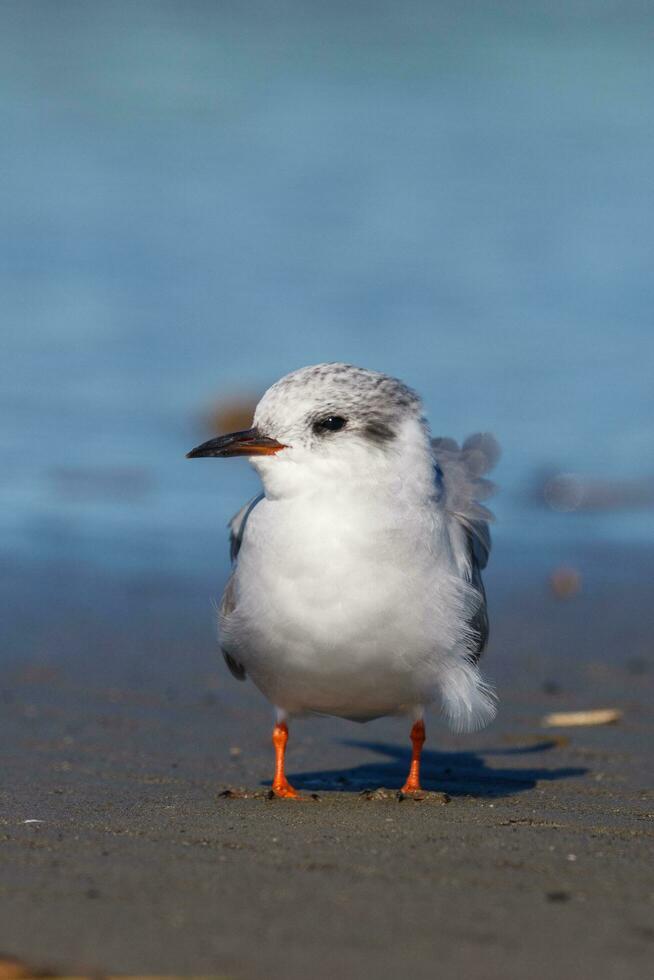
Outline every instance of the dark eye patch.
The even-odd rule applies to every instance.
[[[316,421],[313,427],[315,431],[320,433],[329,432],[336,432],[346,427],[347,421],[343,416],[331,415]]]
[[[378,418],[376,419],[371,419],[364,425],[364,431],[367,438],[379,445],[383,445],[395,438],[395,433],[392,427],[383,419]]]

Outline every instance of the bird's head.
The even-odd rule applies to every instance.
[[[323,482],[346,475],[373,479],[383,470],[400,467],[408,452],[428,455],[428,433],[419,396],[400,381],[384,374],[341,363],[327,363],[300,369],[280,379],[267,390],[256,407],[252,428],[210,440],[190,452],[189,458],[205,456],[221,457],[245,455],[260,473],[267,490],[276,487],[283,492],[285,485],[308,481],[312,476]]]

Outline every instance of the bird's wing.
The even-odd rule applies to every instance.
[[[493,515],[480,501],[492,495],[496,486],[484,476],[495,466],[500,454],[499,444],[491,434],[481,433],[470,436],[460,448],[454,439],[436,438],[432,440],[437,484],[441,491],[444,508],[452,523],[455,551],[457,543],[463,546],[461,572],[480,595],[480,602],[469,624],[478,637],[475,653],[478,659],[487,644],[489,630],[486,598],[481,572],[487,565],[491,548],[489,522],[493,520]]]
[[[228,523],[229,531],[230,557],[232,565],[234,565],[240,549],[246,524],[249,517],[253,509],[263,498],[264,494],[260,493],[248,501],[232,518]]]
[[[246,523],[253,509],[263,498],[264,494],[259,494],[246,503],[229,522],[229,537],[230,559],[234,567],[242,542]],[[234,577],[233,572],[227,582],[219,607],[219,614],[221,618],[229,614],[235,608],[234,583]],[[245,680],[247,675],[244,667],[229,653],[223,648],[222,653],[229,670],[237,680]]]

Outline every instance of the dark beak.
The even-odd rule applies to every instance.
[[[232,433],[209,440],[187,453],[187,458],[273,455],[287,446],[273,439],[261,435],[255,427],[248,430]]]

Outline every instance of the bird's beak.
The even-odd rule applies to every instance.
[[[263,436],[256,428],[228,434],[209,440],[187,453],[187,458],[247,456],[274,455],[286,446],[274,439]]]

